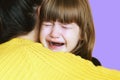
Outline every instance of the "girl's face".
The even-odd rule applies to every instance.
[[[44,21],[41,26],[40,35],[40,41],[43,45],[45,47],[51,49],[49,50],[58,51],[69,52],[73,50],[76,46],[78,42],[81,38],[80,35],[81,35],[80,32],[81,32],[79,27],[76,23],[72,22],[74,23],[64,24],[57,21],[55,22],[46,22]]]

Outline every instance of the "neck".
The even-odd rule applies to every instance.
[[[27,34],[19,36],[18,38],[28,39],[32,41],[37,42],[38,41],[38,37],[37,32],[35,32],[34,30],[32,31]]]

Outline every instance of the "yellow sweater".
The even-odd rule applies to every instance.
[[[5,43],[1,44],[0,45],[0,80],[120,80],[120,72],[115,70],[110,70],[106,68],[102,67],[99,66],[99,67],[94,66],[92,63],[79,57],[69,53],[61,53],[63,52],[56,53],[49,50],[43,47],[41,44],[32,42],[33,41],[23,39],[15,38]]]

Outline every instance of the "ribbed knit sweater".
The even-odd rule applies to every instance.
[[[43,47],[40,43],[36,43],[29,40],[17,38],[16,38],[2,44],[0,44],[0,80],[120,80],[120,72],[116,70],[112,70],[105,68],[101,66],[97,67],[93,65],[90,61],[82,59],[81,57],[73,55],[74,54],[69,53],[57,52],[53,52]]]

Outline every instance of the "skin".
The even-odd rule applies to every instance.
[[[39,34],[39,17],[40,7],[42,6],[39,6],[35,7],[36,11],[35,18],[36,18],[36,22],[33,30],[30,32],[28,34],[19,36],[18,38],[22,38],[32,40],[30,41],[38,42],[39,40],[39,36],[38,38]]]
[[[57,51],[69,52],[73,50],[76,46],[79,40],[80,38],[81,40],[80,33],[81,32],[79,27],[76,23],[72,22],[74,23],[64,24],[57,21],[53,22],[46,22],[44,21],[41,26],[40,33],[40,40],[44,47],[45,47],[53,51],[59,52]]]

